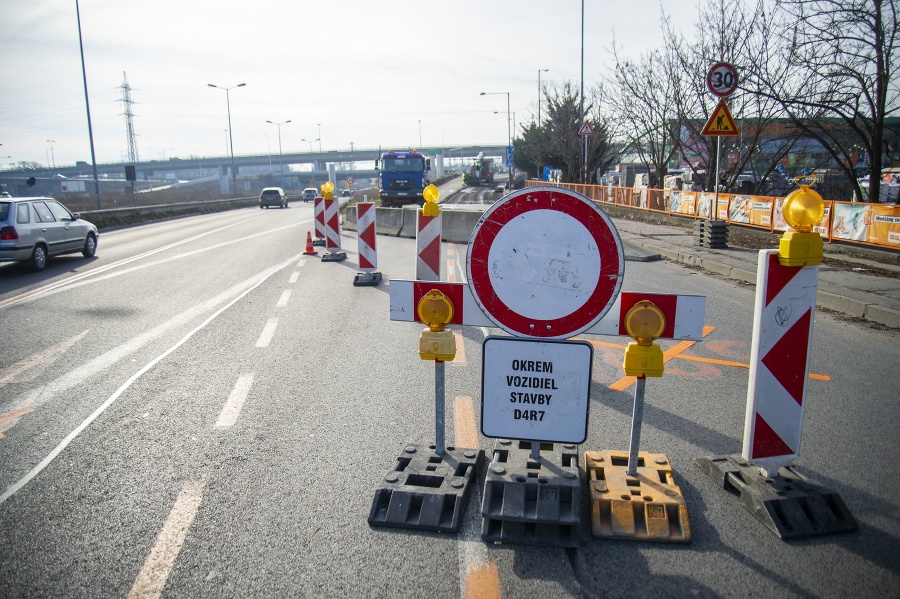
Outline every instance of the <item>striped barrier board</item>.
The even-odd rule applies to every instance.
[[[353,282],[354,286],[373,285],[378,285],[382,278],[381,273],[375,272],[377,265],[376,236],[376,213],[375,204],[370,202],[361,202],[356,205],[357,213],[358,247],[359,267],[362,272],[356,274]]]
[[[742,455],[748,461],[762,468],[770,475],[776,475],[780,467],[798,457],[799,453],[809,369],[809,357],[812,338],[818,273],[818,266],[789,267],[779,265],[778,250],[762,250],[759,256],[744,441]]]
[[[323,256],[322,261],[341,261],[346,259],[346,254],[341,252],[338,207],[340,206],[337,199],[324,199],[325,241],[325,246],[328,253]]]
[[[705,311],[706,296],[645,293],[641,292],[622,292],[605,316],[584,333],[600,335],[627,335],[623,319],[630,308],[640,301],[647,300],[654,302],[664,314],[667,324],[660,338],[680,340],[701,340]],[[437,289],[446,295],[454,305],[454,313],[451,325],[495,327],[495,323],[483,312],[476,301],[468,284],[433,281],[414,281],[395,279],[390,283],[390,319],[394,321],[420,322],[416,308],[422,297],[432,289]]]
[[[440,214],[434,217],[424,216],[422,208],[417,210],[417,236],[416,279],[422,281],[441,281],[441,263],[440,259],[441,251],[440,247],[442,227],[442,218]]]

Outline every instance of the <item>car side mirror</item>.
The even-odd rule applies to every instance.
[[[75,221],[80,220],[81,216],[80,213],[73,213],[73,221]]]

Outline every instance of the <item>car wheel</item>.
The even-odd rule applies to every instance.
[[[45,269],[47,264],[47,251],[45,247],[41,245],[36,245],[33,251],[31,258],[29,262],[33,271],[39,272]]]
[[[97,240],[93,234],[88,234],[82,253],[85,258],[90,258],[94,257],[96,252],[97,246]]]
[[[258,206],[261,208],[259,209],[263,209],[265,207],[262,205]]]

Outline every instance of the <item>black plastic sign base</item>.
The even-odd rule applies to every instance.
[[[382,274],[379,272],[360,272],[355,275],[353,283],[354,286],[376,286],[380,284],[382,280]]]
[[[823,535],[857,531],[858,525],[839,495],[835,492],[803,476],[789,466],[782,467],[777,477],[767,478],[760,468],[751,464],[740,456],[713,456],[696,458],[695,464],[723,488],[737,496],[744,507],[769,529],[784,540]]]
[[[342,252],[325,253],[320,260],[323,262],[332,262],[330,261],[338,262],[343,261],[347,259],[346,253]]]
[[[370,525],[457,533],[461,525],[474,479],[484,456],[483,450],[447,448],[443,454],[437,454],[433,445],[429,446],[409,444],[405,447],[398,457],[396,466],[386,475],[375,493],[368,520]]]
[[[531,458],[531,441],[497,440],[492,461],[487,473],[482,506],[482,540],[489,542],[504,542],[565,547],[577,547],[580,541],[579,526],[581,519],[581,487],[576,446],[541,443],[540,461]]]

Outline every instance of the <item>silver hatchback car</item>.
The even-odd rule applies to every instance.
[[[0,202],[0,262],[20,261],[29,263],[34,271],[41,271],[46,267],[48,258],[57,255],[80,252],[87,258],[95,256],[100,231],[95,225],[80,218],[79,214],[71,212],[56,199],[44,197],[16,198],[1,197]]]

